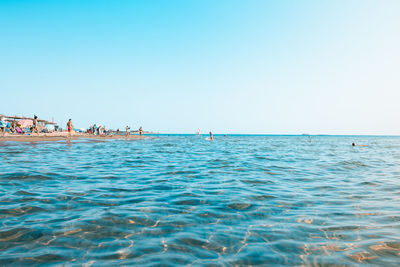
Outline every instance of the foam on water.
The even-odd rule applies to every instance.
[[[313,137],[311,144],[306,136],[215,136],[213,143],[197,136],[165,136],[150,140],[93,142],[76,141],[69,145],[63,142],[31,144],[3,143],[0,148],[0,265],[39,265],[43,264],[110,265],[118,264],[143,266],[192,264],[197,265],[315,265],[355,265],[361,263],[380,265],[396,265],[400,260],[400,137],[343,137],[325,136]],[[351,147],[352,142],[363,143],[366,147]]]

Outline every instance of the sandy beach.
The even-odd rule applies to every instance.
[[[14,135],[7,134],[3,137],[0,137],[0,142],[12,141],[19,142],[46,142],[57,141],[68,140],[68,134],[63,132],[50,133],[35,135]],[[80,134],[76,133],[69,139],[72,140],[86,139],[103,140],[110,140],[114,139],[129,140],[137,140],[146,138],[145,136],[133,135],[125,136],[127,135],[98,135]]]

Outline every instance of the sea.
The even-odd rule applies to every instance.
[[[215,135],[213,141],[206,140],[207,135],[157,135],[141,140],[84,140],[30,143],[0,142],[0,266],[253,266],[400,266],[400,137],[380,136],[331,136]]]

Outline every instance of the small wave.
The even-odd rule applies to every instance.
[[[246,179],[242,179],[244,180],[241,180],[241,182],[254,185],[260,185],[269,184],[273,184],[276,183],[270,180],[269,180],[251,179],[253,180]]]
[[[269,195],[255,195],[257,196],[252,196],[249,198],[257,201],[261,201],[271,199],[275,199],[276,197],[277,196]]]
[[[0,209],[0,218],[7,218],[11,216],[13,217],[17,217],[25,215],[33,214],[35,213],[42,212],[46,211],[46,209],[39,207],[35,206],[31,206],[27,205],[28,206],[17,207],[19,208],[7,209]]]
[[[20,190],[16,192],[13,194],[18,195],[25,195],[34,196],[38,195],[38,194],[22,190]]]
[[[360,161],[342,161],[338,163],[338,166],[341,166],[347,169],[351,169],[361,167],[370,167],[369,165],[364,163]]]
[[[231,209],[240,210],[240,211],[247,210],[251,209],[254,205],[253,205],[250,203],[230,203],[232,204],[228,204],[227,207]]]
[[[17,173],[12,173],[14,174],[9,174],[0,176],[0,179],[15,180],[51,180],[55,178],[45,175],[35,174]]]

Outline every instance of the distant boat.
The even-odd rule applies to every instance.
[[[201,134],[201,132],[199,128],[198,127],[196,134],[199,135]]]

